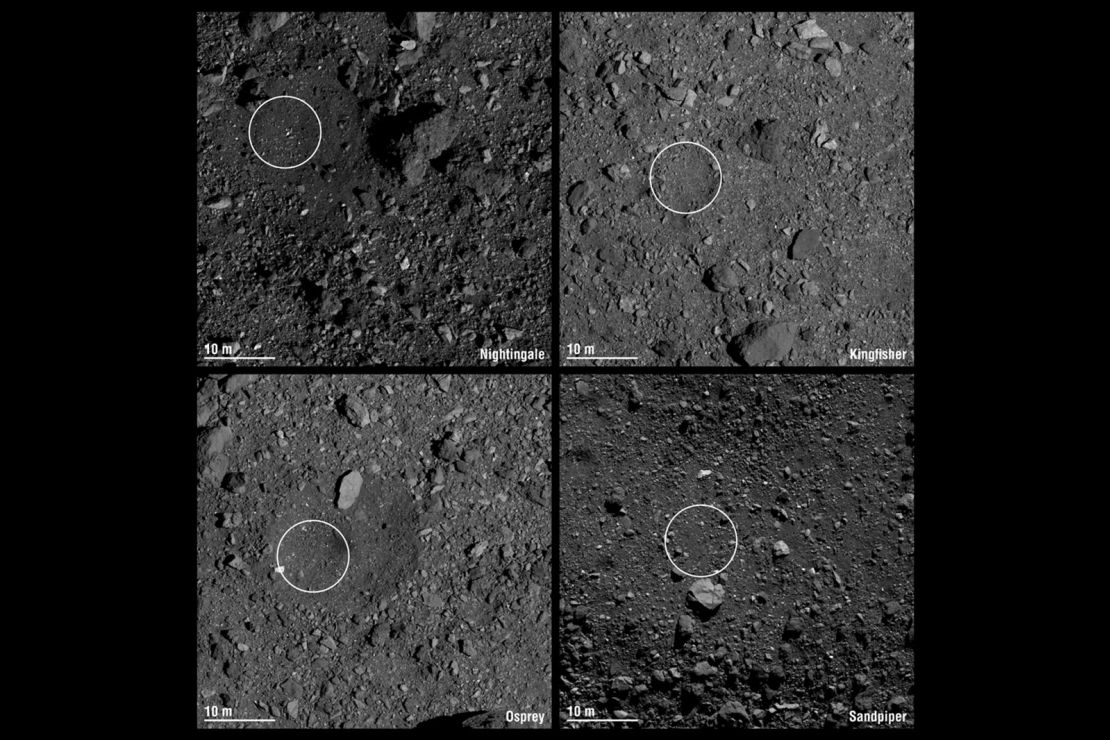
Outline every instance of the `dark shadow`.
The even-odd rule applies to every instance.
[[[454,147],[446,149],[439,157],[429,160],[429,163],[434,170],[441,174],[446,174],[447,169],[450,162],[454,155]]]
[[[368,147],[373,157],[388,168],[400,169],[403,160],[397,146],[400,140],[418,125],[442,110],[441,107],[431,102],[418,104],[395,115],[379,116],[372,121],[368,130]]]

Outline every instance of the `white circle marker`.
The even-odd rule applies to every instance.
[[[706,504],[693,504],[678,511],[669,521],[663,536],[663,545],[669,561],[677,571],[688,577],[695,578],[707,578],[718,574],[727,569],[735,557],[738,550],[738,532],[735,524],[727,514],[717,507]],[[697,575],[689,573],[677,566],[669,551],[668,544],[668,536],[669,530],[675,519],[684,512],[697,507],[711,508],[726,518],[732,527],[734,535],[734,548],[731,556],[726,564],[714,572],[704,575]]]
[[[668,211],[681,215],[690,215],[698,213],[710,207],[719,195],[723,182],[723,171],[718,160],[711,150],[699,143],[691,141],[679,141],[668,145],[657,153],[649,169],[649,187],[655,200]],[[688,211],[681,211],[671,208],[662,202],[654,189],[653,178],[653,169],[660,156],[669,148],[683,144],[696,146],[707,152],[713,158],[718,174],[718,184],[717,189],[709,203],[696,210]]]
[[[271,167],[283,170],[294,169],[305,164],[313,158],[318,151],[322,141],[322,123],[315,109],[303,99],[294,96],[286,95],[281,95],[270,98],[257,107],[252,115],[248,124],[248,140],[253,152],[259,160]],[[295,100],[305,105],[311,110],[317,121],[318,127],[318,138],[315,149],[305,160],[297,164],[289,166],[282,166],[273,164],[269,162],[259,154],[253,142],[251,131],[254,119],[258,113],[264,106],[273,101],[281,99],[290,99]]]
[[[326,521],[314,519],[307,519],[299,522],[289,527],[279,540],[275,555],[275,559],[277,564],[275,569],[282,577],[288,585],[297,590],[304,593],[323,593],[333,588],[340,583],[345,576],[350,564],[350,552],[349,545],[344,535],[338,528]],[[281,545],[286,535],[293,529],[307,523],[318,523],[327,525],[336,531],[343,540],[347,551],[347,562],[342,573],[336,581],[336,582],[326,588],[317,590],[309,590],[301,588],[292,583],[284,574],[285,567],[280,564],[280,551]]]

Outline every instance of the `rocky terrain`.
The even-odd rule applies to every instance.
[[[198,357],[214,342],[222,355],[276,358],[270,365],[479,365],[479,349],[550,348],[552,58],[550,13],[197,13],[197,153],[196,264]]]
[[[892,726],[913,726],[915,685],[914,620],[914,392],[912,375],[772,375],[757,376],[564,376],[560,395],[560,574],[558,691],[562,721],[582,717],[636,720],[643,727],[819,728],[876,725],[852,720],[852,713],[903,714]],[[715,506],[692,517],[675,513],[694,504]]]
[[[510,726],[550,726],[551,709],[551,535],[550,384],[546,376],[353,376],[239,374],[200,376],[197,381],[197,706],[216,707],[228,717],[272,719],[275,727],[332,728],[505,723],[505,712],[544,712],[545,721]]]
[[[913,365],[914,340],[914,16],[902,13],[561,13],[558,58],[560,69],[560,342],[595,346],[597,356],[632,356],[649,365]],[[720,192],[709,207],[691,215],[679,215],[709,202],[707,195],[719,184],[711,162],[691,146],[662,149],[678,141],[698,142],[720,161]],[[649,172],[655,157],[669,193],[660,204],[649,188]],[[902,355],[858,354],[874,350],[903,351]]]

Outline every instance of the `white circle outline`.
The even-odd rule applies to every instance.
[[[278,572],[289,586],[301,592],[313,594],[325,592],[333,588],[341,582],[345,576],[350,564],[350,551],[348,542],[342,532],[334,525],[326,521],[315,519],[308,519],[296,523],[288,528],[279,540],[275,553],[275,560],[277,564]],[[285,537],[292,529],[306,523],[319,523],[327,525],[336,531],[343,540],[347,551],[347,562],[343,572],[335,583],[325,589],[315,590],[309,590],[303,589],[293,584],[284,574],[284,568],[280,562],[280,550],[281,544]]]
[[[322,142],[322,123],[317,113],[313,107],[301,98],[289,95],[279,95],[268,99],[258,106],[252,114],[248,126],[248,141],[256,157],[265,164],[273,168],[282,170],[295,169],[305,164],[313,158],[318,151]],[[265,160],[258,152],[253,143],[251,132],[253,121],[258,112],[269,102],[283,98],[292,99],[302,103],[308,107],[313,113],[317,120],[319,133],[316,147],[312,153],[303,161],[298,164],[290,166],[282,166],[274,165]]]
[[[649,169],[649,187],[653,196],[658,203],[667,210],[678,215],[690,215],[698,213],[710,207],[719,195],[723,184],[723,169],[714,153],[703,145],[697,142],[691,141],[678,141],[666,146],[657,153]],[[699,147],[707,152],[713,159],[717,168],[719,181],[717,190],[710,202],[701,208],[691,211],[680,211],[670,208],[664,204],[654,190],[652,171],[660,155],[668,149],[679,144],[690,144]]]
[[[673,515],[668,523],[663,535],[663,546],[668,559],[674,568],[685,576],[693,578],[709,578],[722,572],[727,569],[735,557],[738,550],[738,532],[735,523],[727,514],[717,507],[707,504],[692,504],[680,510]],[[732,527],[734,534],[734,549],[732,555],[724,566],[718,570],[706,575],[695,575],[687,572],[677,566],[672,558],[667,545],[667,540],[669,529],[676,518],[681,514],[689,509],[698,507],[704,507],[713,509],[719,513],[727,519]]]

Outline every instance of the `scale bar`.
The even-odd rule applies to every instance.
[[[590,722],[613,723],[629,723],[640,722],[640,719],[568,719],[567,722],[571,723]]]
[[[594,356],[572,356],[564,358],[568,360],[638,360],[640,357],[622,357],[612,356],[608,357]]]
[[[275,722],[277,719],[269,718],[262,718],[256,719],[250,718],[246,719],[236,718],[211,718],[209,719],[204,719],[204,722]]]
[[[277,357],[246,357],[238,356],[234,357],[226,356],[204,356],[202,360],[222,360],[229,361],[252,360],[275,360]]]

